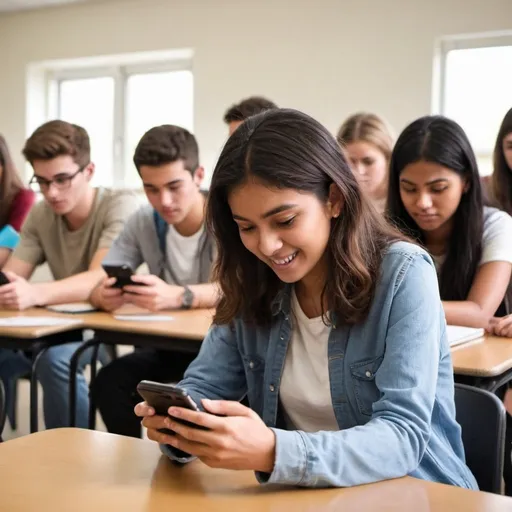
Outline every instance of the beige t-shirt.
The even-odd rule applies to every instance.
[[[137,201],[134,193],[127,191],[115,191],[98,187],[90,215],[83,226],[74,231],[69,230],[63,217],[54,213],[45,201],[41,201],[33,207],[22,228],[21,232],[20,241],[13,254],[14,257],[34,265],[40,265],[47,262],[55,280],[64,279],[87,270],[96,251],[104,248],[108,249],[123,227],[125,221],[137,208]]]

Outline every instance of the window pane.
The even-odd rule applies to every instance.
[[[445,103],[444,114],[454,119],[464,128],[471,142],[476,153],[487,153],[492,151],[500,124],[505,114],[512,106],[512,46],[454,50],[447,53],[446,66]]]
[[[165,124],[174,124],[193,131],[193,76],[191,71],[176,71],[129,75],[127,82],[126,133],[125,137],[126,186],[138,188],[141,186],[140,179],[133,164],[133,156],[135,148],[143,134],[149,129],[155,126]]]
[[[59,93],[59,113],[60,119],[85,127],[89,135],[91,144],[91,159],[96,165],[96,171],[92,182],[96,185],[112,187],[114,183],[113,163],[114,123],[114,94],[115,86],[113,77],[100,77],[87,79],[67,80],[60,82]]]

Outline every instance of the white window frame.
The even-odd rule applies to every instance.
[[[443,37],[437,41],[434,61],[432,95],[432,114],[438,114],[445,115],[446,111],[446,100],[447,56],[450,51],[462,49],[472,49],[507,46],[512,46],[512,31],[498,31],[500,32],[469,34],[464,34],[460,35]],[[476,155],[478,159],[487,159],[492,157],[492,148],[486,151],[478,151]]]
[[[59,105],[60,83],[67,80],[75,80],[91,78],[113,77],[115,86],[114,100],[113,153],[113,187],[123,187],[127,185],[125,171],[132,162],[126,160],[125,144],[127,139],[126,134],[126,92],[128,78],[133,75],[178,71],[193,71],[192,59],[193,55],[192,50],[175,50],[168,52],[149,52],[145,54],[140,54],[58,61],[44,65],[46,80],[46,110],[45,114],[46,119],[60,118]]]

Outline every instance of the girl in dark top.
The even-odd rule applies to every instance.
[[[4,137],[0,135],[0,269],[5,264],[16,242],[17,237],[15,232],[19,232],[23,223],[35,200],[35,195],[33,191],[25,188],[14,165],[7,145]]]

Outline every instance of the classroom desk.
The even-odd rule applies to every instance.
[[[512,510],[512,499],[492,494],[472,491],[414,479],[409,477],[345,489],[303,489],[278,486],[262,486],[257,483],[252,472],[217,470],[209,468],[197,461],[183,467],[175,466],[160,453],[158,447],[153,442],[99,432],[76,429],[58,429],[34,434],[0,444],[0,509],[12,512],[51,512],[121,510],[127,512],[160,512],[168,510],[214,512],[238,511],[277,512],[285,510],[300,512],[358,512],[372,510],[387,512],[452,512],[459,509],[468,512],[503,512]]]
[[[37,408],[38,401],[37,366],[41,356],[48,347],[65,343],[82,340],[84,324],[83,318],[51,312],[41,308],[33,308],[24,312],[20,312],[5,310],[0,310],[0,318],[16,316],[47,316],[64,318],[68,320],[74,320],[74,324],[67,324],[50,326],[28,327],[8,327],[0,326],[0,348],[6,349],[30,351],[32,356],[32,365],[30,379],[30,431],[35,432],[38,428]]]
[[[145,347],[182,352],[197,353],[204,338],[211,324],[214,312],[212,309],[194,309],[164,312],[160,314],[173,317],[170,321],[158,321],[144,322],[125,320],[117,320],[110,314],[102,312],[88,314],[85,320],[87,327],[94,330],[94,338],[83,343],[73,356],[70,365],[70,426],[75,426],[76,418],[76,376],[80,355],[91,346],[97,350],[100,344],[116,345],[121,344],[127,344],[139,347]],[[96,409],[94,400],[90,396],[89,403],[89,427],[93,429],[95,425]],[[96,374],[96,357],[93,356],[91,364],[91,383],[94,379]]]
[[[469,377],[469,383],[488,390],[494,392],[504,384],[512,380],[512,339],[486,335],[485,337],[455,347],[451,350],[455,376],[460,376]]]

